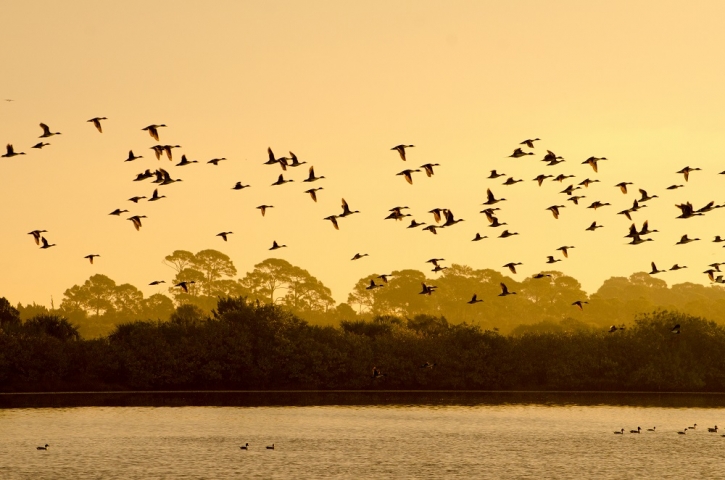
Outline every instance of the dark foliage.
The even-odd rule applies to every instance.
[[[94,340],[81,340],[76,329],[66,319],[52,315],[38,315],[21,324],[10,307],[3,310],[3,327],[0,331],[0,391],[22,391],[139,389],[143,390],[204,389],[446,389],[717,391],[725,391],[725,330],[712,322],[675,312],[660,311],[637,318],[632,325],[611,334],[568,319],[557,324],[543,323],[507,336],[469,324],[450,324],[445,318],[421,314],[409,319],[381,315],[370,321],[343,321],[341,328],[313,326],[279,306],[259,304],[240,298],[221,298],[210,316],[195,307],[177,309],[170,322],[146,321],[120,324],[109,336]],[[673,325],[680,324],[680,334],[671,333]],[[373,366],[384,374],[373,377]]]

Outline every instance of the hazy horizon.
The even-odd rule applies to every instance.
[[[407,269],[427,271],[425,261],[434,257],[478,269],[491,268],[510,276],[503,264],[522,261],[516,281],[552,268],[576,278],[590,295],[608,278],[649,270],[652,260],[663,270],[677,263],[689,268],[657,276],[671,285],[688,281],[708,285],[707,264],[725,261],[725,250],[712,237],[725,234],[721,211],[679,221],[676,203],[725,204],[719,135],[725,122],[725,95],[720,87],[725,68],[717,59],[725,34],[717,24],[725,6],[715,2],[692,5],[636,3],[532,2],[409,2],[354,4],[333,2],[217,3],[212,8],[189,2],[102,4],[85,1],[37,6],[11,0],[0,39],[8,72],[0,91],[0,106],[0,145],[10,144],[27,155],[0,159],[3,174],[0,247],[1,295],[16,303],[60,304],[64,290],[98,273],[139,287],[147,297],[159,290],[147,283],[175,276],[161,261],[175,250],[217,249],[232,258],[241,277],[266,258],[275,256],[303,268],[331,288],[336,302],[343,302],[361,276]],[[632,247],[624,237],[631,222],[616,213],[630,207],[640,188],[659,196],[632,217],[638,228],[648,219],[655,241]],[[156,185],[131,181],[138,173],[162,167],[184,182],[160,187],[161,201],[130,203],[130,196],[150,196]],[[447,208],[466,221],[433,234],[406,228],[412,219],[431,225],[433,207]],[[283,173],[293,184],[270,187],[282,171],[278,165],[264,165],[269,146],[278,158],[294,152],[306,165]],[[490,228],[482,211],[487,189],[508,200],[496,205],[503,228]],[[587,178],[601,181],[576,193],[587,197],[576,207],[558,192]],[[396,173],[428,163],[439,163],[433,177],[415,172],[410,186]],[[341,213],[341,197],[362,213],[339,219],[339,232],[324,217]],[[522,140],[539,137],[531,157],[508,158]],[[155,159],[151,145],[176,144],[173,162]],[[540,174],[576,174],[572,181],[535,183],[531,179]],[[44,228],[52,248],[41,251],[27,232]],[[383,219],[395,205],[411,207],[404,222]],[[550,168],[540,161],[548,148],[567,162]],[[414,143],[404,163],[391,146]],[[156,143],[142,127],[164,123]],[[592,156],[603,157],[598,174],[582,162]],[[131,215],[147,215],[138,233],[126,218]],[[302,184],[310,166],[326,179]],[[62,135],[41,139],[40,121]],[[702,168],[686,181],[677,171],[686,166]],[[85,120],[104,115],[102,135]],[[691,245],[674,246],[683,234],[702,240]],[[546,209],[549,205],[566,205],[557,221]],[[315,204],[303,190],[322,186]],[[199,164],[174,168],[184,154]],[[585,207],[596,200],[613,204],[594,211]],[[625,196],[614,185],[623,181],[633,182]],[[521,235],[506,239],[495,238],[506,228]],[[594,220],[605,227],[593,233],[583,230]],[[491,169],[508,174],[496,180],[486,179]],[[130,149],[145,158],[124,163]],[[564,259],[555,248],[576,245]],[[511,186],[500,185],[510,176],[525,182]],[[274,204],[263,218],[255,206]],[[231,189],[238,181],[252,186],[239,192]],[[131,210],[120,217],[107,215],[117,208]],[[227,157],[216,167],[205,162],[216,157]],[[289,247],[269,252],[273,240]],[[30,148],[41,140],[52,144],[40,150]],[[233,230],[227,243],[215,234]],[[82,257],[100,253],[93,265]],[[546,265],[548,254],[563,261]],[[665,190],[671,184],[686,185],[681,190]],[[490,238],[472,243],[476,233]],[[356,252],[370,256],[352,262]]]

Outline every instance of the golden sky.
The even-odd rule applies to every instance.
[[[714,235],[725,236],[724,210],[716,210],[699,219],[675,220],[680,202],[725,204],[722,134],[725,121],[723,2],[566,1],[226,2],[57,2],[5,1],[0,44],[4,66],[0,90],[0,107],[0,139],[28,155],[0,159],[0,294],[15,302],[59,303],[65,289],[97,273],[140,287],[147,296],[158,291],[149,281],[174,277],[161,260],[174,250],[218,249],[231,257],[241,276],[267,257],[278,256],[311,272],[343,302],[359,277],[407,268],[430,269],[424,260],[442,256],[447,262],[500,270],[506,262],[523,262],[517,280],[546,269],[545,259],[563,245],[577,246],[556,268],[578,279],[591,294],[606,278],[650,270],[652,260],[662,269],[677,263],[690,268],[660,276],[670,284],[689,281],[707,284],[706,264],[725,261],[723,244],[711,243]],[[639,187],[659,196],[634,216],[637,226],[649,219],[655,241],[632,247],[624,237],[631,222],[615,213],[631,206]],[[540,173],[576,175],[575,184],[587,177],[602,180],[584,191],[587,197],[578,208],[558,193],[569,184],[547,181],[541,188],[530,180]],[[154,192],[152,183],[131,181],[137,173],[161,166],[183,182],[159,188],[165,200],[135,205],[126,199]],[[502,240],[480,212],[488,188],[504,201],[498,218],[521,235]],[[406,228],[411,218],[431,224],[431,208],[448,207],[464,222],[434,234]],[[282,169],[264,164],[269,146],[279,158],[292,151],[308,165],[288,172],[294,183],[271,187]],[[157,143],[141,128],[153,123],[169,125],[160,131],[160,143],[183,146],[174,151],[174,162],[156,159],[149,147]],[[395,173],[430,162],[441,163],[432,179],[419,172],[410,186]],[[340,213],[341,197],[362,214],[341,219],[339,232],[323,217]],[[533,157],[507,158],[523,139],[539,137]],[[61,132],[43,150],[31,149],[41,133],[40,121]],[[107,215],[116,207],[147,216],[139,233],[126,218]],[[411,206],[407,222],[382,221],[391,206]],[[492,168],[526,181],[511,187],[486,178]],[[41,251],[26,232],[43,228],[54,247]],[[549,148],[568,161],[552,168],[539,161]],[[597,174],[581,162],[590,156],[607,157]],[[686,182],[676,171],[688,165],[703,168]],[[405,163],[390,147],[414,143]],[[303,185],[309,165],[326,179]],[[101,135],[85,120],[106,115]],[[312,187],[323,187],[316,204],[302,191]],[[173,168],[183,153],[200,164]],[[635,182],[626,196],[612,185],[621,181]],[[545,207],[566,204],[558,221]],[[684,233],[703,241],[674,246]],[[595,200],[614,204],[595,211],[585,207]],[[273,254],[267,250],[274,240],[290,246]],[[264,203],[276,206],[263,218],[255,207]],[[583,230],[594,220],[606,227],[592,233]],[[242,191],[230,190],[237,180],[253,186]],[[235,231],[226,243],[214,235],[222,231]],[[145,158],[124,163],[130,149]],[[216,156],[229,159],[216,167],[205,163]],[[91,253],[102,255],[92,266],[83,257]],[[476,231],[493,238],[471,243]],[[674,192],[664,189],[673,183],[687,186]],[[355,252],[370,256],[351,263]]]

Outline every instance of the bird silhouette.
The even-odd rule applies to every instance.
[[[107,120],[107,118],[105,117],[95,117],[87,121],[87,122],[91,122],[96,128],[99,132],[99,133],[103,133],[102,129],[101,120]]]

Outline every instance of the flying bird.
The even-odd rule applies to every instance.
[[[40,126],[43,130],[43,134],[38,138],[46,138],[55,135],[59,135],[62,133],[60,132],[51,132],[49,126],[43,123],[40,123]]]
[[[4,154],[0,157],[7,158],[8,158],[19,155],[25,155],[25,153],[23,152],[15,152],[12,144],[7,144],[6,147],[6,154]]]
[[[30,148],[32,148],[41,149],[46,146],[48,146],[51,144],[49,143],[39,142]]]
[[[391,150],[397,150],[400,156],[403,161],[406,161],[406,154],[405,149],[408,148],[414,147],[414,145],[405,145],[401,144],[391,148]]]
[[[179,287],[186,293],[190,292],[189,291],[188,286],[192,284],[195,284],[195,281],[183,281],[179,283],[174,286]]]
[[[141,218],[148,218],[145,216],[140,216],[136,215],[131,217],[126,220],[131,220],[136,230],[139,231],[140,227],[142,226],[141,222]]]
[[[165,127],[167,126],[164,124],[157,125],[153,124],[143,128],[142,129],[142,130],[147,131],[151,137],[157,141],[159,141],[158,128]]]
[[[217,234],[216,235],[216,236],[220,236],[226,243],[227,239],[227,236],[231,234],[233,234],[234,233],[230,231],[228,232],[221,232]]]
[[[92,264],[94,263],[94,258],[96,257],[100,257],[100,255],[96,254],[91,254],[84,257],[82,258],[86,258],[89,259],[91,265]]]
[[[91,122],[96,128],[100,133],[103,133],[101,124],[101,120],[107,120],[107,118],[105,117],[95,117],[87,121],[87,122]]]
[[[305,193],[309,194],[313,201],[316,202],[317,202],[317,197],[316,192],[323,189],[322,187],[318,187],[320,188],[315,188],[307,190],[303,193]]]

